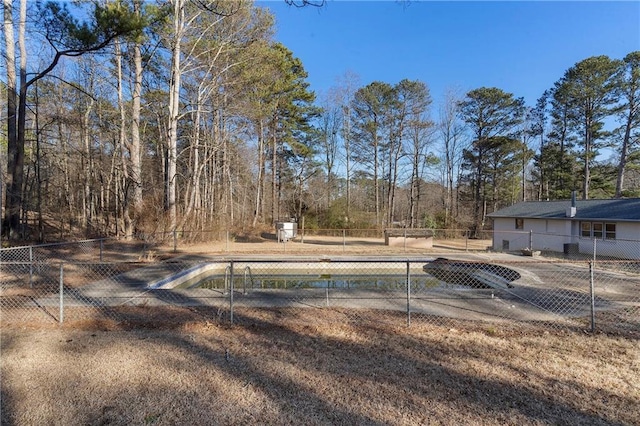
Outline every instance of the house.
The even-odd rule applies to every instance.
[[[489,214],[494,224],[493,249],[497,251],[519,251],[525,249],[562,252],[566,254],[575,253],[593,254],[595,248],[599,256],[608,256],[627,259],[640,259],[640,198],[629,199],[542,201],[521,202]]]

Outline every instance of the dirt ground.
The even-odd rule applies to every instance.
[[[450,319],[445,324],[418,322],[407,327],[391,312],[363,311],[357,315],[338,309],[272,309],[236,310],[234,326],[194,309],[147,308],[136,321],[118,322],[109,319],[76,322],[10,325],[0,323],[0,424],[5,425],[173,425],[177,424],[414,425],[418,424],[517,425],[569,424],[582,425],[640,425],[640,341],[604,332],[589,334],[579,330],[552,331],[532,325],[486,324]],[[340,238],[325,239],[314,243],[240,242],[181,246],[176,254],[170,247],[158,247],[141,252],[139,247],[114,247],[109,256],[157,258],[206,255],[270,255],[282,253],[314,256],[335,255],[389,255],[453,253],[463,250],[453,248],[426,250],[391,248],[377,240],[348,245]]]
[[[384,238],[349,238],[326,236],[313,236],[309,235],[286,242],[278,242],[274,236],[265,238],[232,239],[205,243],[180,241],[175,245],[171,241],[159,242],[155,244],[142,245],[138,243],[128,243],[120,241],[108,241],[105,246],[105,261],[127,261],[150,260],[173,258],[188,255],[220,255],[224,256],[251,255],[297,255],[301,256],[378,255],[410,255],[459,254],[485,252],[492,242],[488,240],[454,239],[448,240],[435,240],[430,248],[411,247],[411,245],[385,245]]]

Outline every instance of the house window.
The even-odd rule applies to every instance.
[[[515,221],[515,229],[518,230],[523,230],[524,228],[524,219],[522,218],[516,218]]]
[[[601,239],[612,240],[616,238],[616,223],[589,222],[581,222],[580,227],[581,231],[580,232],[581,237],[586,238]]]
[[[616,237],[616,224],[614,223],[606,223],[605,226],[605,239],[609,240],[617,238]]]
[[[602,239],[603,237],[603,223],[595,222],[592,225],[592,231],[593,229],[592,235],[594,239]]]

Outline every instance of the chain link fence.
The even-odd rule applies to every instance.
[[[255,235],[229,230],[188,232],[140,233],[130,240],[107,238],[70,242],[8,248],[0,250],[0,262],[18,262],[31,263],[75,260],[114,262],[124,261],[157,260],[164,255],[188,251],[194,246],[205,247],[214,252],[225,253],[241,253],[249,246],[259,243],[279,243],[274,251],[288,255],[294,252],[316,251],[320,249],[334,253],[354,253],[366,249],[377,248],[389,253],[444,252],[472,253],[483,252],[493,252],[532,256],[539,255],[559,259],[587,260],[640,259],[640,240],[618,238],[608,240],[605,233],[601,238],[589,238],[551,233],[528,231],[478,231],[474,233],[468,230],[391,228],[386,230],[372,229],[299,229],[293,238],[280,240],[275,232],[265,232]],[[390,237],[395,237],[395,244]]]
[[[473,234],[467,230],[421,229],[397,228],[383,230],[379,229],[342,229],[296,228],[294,238],[280,239],[275,229],[255,234],[234,230],[208,231],[179,231],[136,235],[143,251],[153,251],[159,249],[176,252],[198,245],[208,244],[221,252],[228,253],[242,251],[250,244],[261,242],[279,242],[277,252],[286,254],[296,251],[312,251],[319,248],[327,249],[333,252],[354,253],[367,248],[376,247],[383,248],[390,245],[386,234],[391,231],[403,238],[403,242],[395,247],[406,253],[412,253],[418,249],[433,248],[443,250],[471,252],[484,251],[492,248],[492,231],[480,231]]]
[[[105,246],[116,241],[111,239],[92,239],[79,241],[59,243],[44,244],[32,246],[25,246],[5,248],[0,250],[0,264],[14,264],[19,263],[30,264],[51,263],[67,261],[72,258],[77,261],[92,261],[97,260],[104,261]]]
[[[616,236],[609,238],[603,233],[599,238],[587,237],[557,233],[550,233],[530,231],[493,231],[488,235],[492,244],[490,250],[498,252],[532,255],[533,254],[541,254],[547,257],[578,259],[625,259],[636,260],[640,259],[640,240],[627,239]]]
[[[551,329],[573,329],[602,331],[640,338],[640,262],[636,260],[561,259],[499,255],[483,261],[462,255],[447,258],[419,257],[402,259],[387,257],[288,258],[276,259],[272,256],[191,261],[135,262],[66,261],[62,258],[40,258],[26,249],[1,251],[0,288],[0,313],[2,324],[82,321],[157,322],[179,325],[184,313],[195,314],[204,320],[225,323],[241,323],[249,320],[243,313],[249,310],[268,309],[294,317],[301,309],[314,310],[331,309],[340,311],[348,322],[375,321],[390,321],[400,325],[411,325],[421,321],[441,325],[462,321],[496,327],[503,323],[535,323]],[[24,261],[28,252],[30,261]]]

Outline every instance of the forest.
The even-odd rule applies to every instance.
[[[274,38],[274,17],[268,10],[249,1],[175,0],[125,0],[89,3],[4,1],[0,93],[0,146],[3,238],[8,241],[41,241],[81,236],[134,238],[140,234],[272,229],[274,221],[291,218],[315,229],[380,229],[395,227],[482,230],[491,228],[486,214],[519,201],[569,199],[573,190],[582,198],[640,197],[640,50],[617,59],[601,55],[582,59],[559,76],[533,105],[526,105],[523,98],[496,87],[480,87],[461,94],[452,89],[439,106],[433,103],[428,82],[409,80],[361,84],[356,74],[343,71],[334,88],[321,96],[311,91],[303,62]]]

